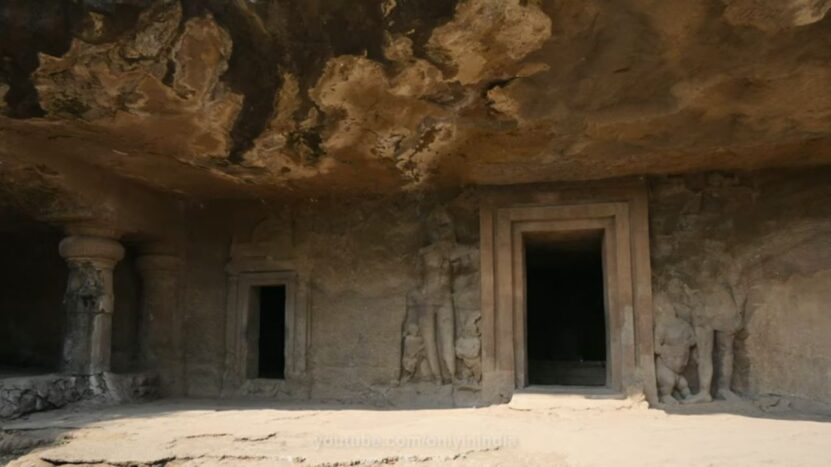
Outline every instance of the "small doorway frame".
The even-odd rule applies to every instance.
[[[308,374],[307,355],[311,340],[310,291],[310,280],[297,272],[292,254],[292,243],[284,222],[269,217],[257,225],[250,234],[251,240],[246,242],[233,241],[227,266],[225,358],[221,392],[222,396],[250,396],[283,397],[293,399],[305,399],[309,397],[310,385]],[[255,377],[249,372],[249,320],[252,310],[252,294],[255,289],[263,286],[284,286],[286,295],[284,354],[285,360],[284,379],[266,379]]]
[[[300,294],[297,274],[292,271],[278,271],[274,272],[248,272],[233,274],[229,277],[228,324],[229,330],[228,349],[230,373],[226,378],[236,381],[236,386],[247,380],[254,380],[264,384],[280,385],[295,380],[305,373],[306,352],[308,328],[304,302],[305,294]],[[268,286],[284,286],[286,290],[285,317],[285,344],[284,348],[285,366],[285,374],[283,379],[261,379],[251,372],[251,359],[249,349],[252,344],[250,335],[253,330],[249,325],[256,301],[252,301],[252,297],[257,288]]]
[[[245,343],[242,347],[241,352],[246,358],[245,367],[246,379],[260,379],[274,381],[285,380],[287,356],[293,346],[289,340],[295,336],[289,331],[294,319],[293,313],[289,315],[288,311],[294,309],[295,303],[295,278],[293,273],[279,273],[264,273],[247,275],[252,277],[244,277],[240,284],[244,287],[238,297],[240,310],[248,310],[242,321],[245,332]],[[261,290],[266,287],[283,287],[285,295],[283,317],[284,332],[283,343],[284,375],[280,378],[266,378],[261,375],[260,360],[261,303]]]
[[[641,180],[612,185],[604,184],[566,185],[557,187],[532,185],[509,189],[495,188],[483,194],[480,209],[481,276],[483,397],[488,402],[508,401],[515,389],[527,386],[525,259],[525,236],[535,233],[599,230],[603,232],[603,263],[607,334],[607,387],[622,394],[643,393],[650,402],[655,402],[657,395],[655,379],[651,279],[648,221],[648,202],[646,184]]]

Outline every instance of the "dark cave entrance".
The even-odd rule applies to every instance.
[[[528,384],[549,385],[602,386],[607,385],[607,333],[604,292],[604,278],[602,248],[602,234],[598,232],[574,232],[566,235],[530,237],[526,239],[527,332]]]
[[[66,318],[62,303],[67,284],[68,268],[58,252],[58,245],[63,236],[61,231],[31,219],[10,208],[0,206],[0,289],[0,378],[46,374],[60,370],[61,356]]]
[[[257,377],[265,379],[284,379],[285,375],[286,285],[276,285],[259,287],[253,289],[258,296],[258,339],[258,353]]]

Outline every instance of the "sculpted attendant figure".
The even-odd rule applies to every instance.
[[[419,286],[409,294],[409,312],[416,314],[418,326],[424,347],[424,353],[429,367],[430,379],[437,382],[450,383],[456,376],[455,327],[455,310],[453,298],[454,275],[460,268],[469,267],[468,262],[472,261],[473,253],[469,247],[457,244],[452,221],[448,213],[443,209],[438,209],[428,219],[428,234],[430,243],[419,251]]]
[[[713,347],[717,345],[719,358],[719,375],[716,396],[728,400],[734,400],[739,398],[731,389],[733,371],[735,334],[742,328],[742,305],[743,301],[738,288],[734,285],[732,265],[725,261],[715,261],[709,260],[703,262],[699,285],[694,293],[696,305],[692,310],[692,323],[694,327],[698,360],[699,390],[687,402],[708,402],[712,400],[711,391],[713,380]]]
[[[665,404],[678,404],[675,393],[682,402],[686,402],[692,396],[688,383],[683,374],[688,362],[691,348],[695,343],[692,330],[689,324],[678,318],[671,316],[663,319],[656,329],[656,371],[660,401]]]
[[[434,380],[444,382],[450,381],[455,373],[455,352],[454,348],[455,332],[455,319],[452,295],[452,256],[455,245],[455,237],[451,220],[445,211],[439,210],[434,213],[428,226],[428,233],[431,243],[419,251],[419,266],[420,286],[417,294],[418,298],[419,326],[425,347],[425,353]],[[445,374],[442,370],[442,364],[447,373]]]

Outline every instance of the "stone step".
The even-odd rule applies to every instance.
[[[623,394],[606,387],[570,386],[530,386],[516,390],[508,406],[512,409],[525,411],[540,410],[615,410],[639,408],[647,408],[648,404],[644,401],[639,399],[629,399]]]

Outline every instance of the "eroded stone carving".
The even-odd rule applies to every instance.
[[[101,364],[104,360],[97,349],[96,336],[102,333],[95,331],[100,328],[109,328],[110,324],[108,314],[106,293],[102,277],[93,265],[88,262],[80,262],[71,268],[63,303],[67,318],[67,327],[64,338],[63,355],[63,367],[70,372],[82,374],[93,373],[101,369]],[[109,346],[109,341],[102,344]]]
[[[456,340],[456,310],[453,293],[455,278],[460,272],[471,267],[475,252],[469,246],[457,244],[452,220],[445,210],[439,209],[430,216],[428,231],[431,243],[419,251],[419,285],[408,294],[402,358],[402,381],[409,381],[414,379],[434,381],[446,384],[460,379],[457,373],[457,356],[464,364],[464,376],[475,375],[478,380],[480,373],[477,362],[479,351],[477,318],[467,318],[459,340]]]
[[[69,313],[96,313],[103,312],[105,294],[103,282],[98,271],[94,267],[91,263],[85,262],[81,262],[76,267],[70,276],[64,298],[64,305]]]
[[[741,299],[737,282],[729,260],[708,259],[703,262],[697,287],[693,292],[692,322],[695,334],[698,367],[699,391],[690,398],[688,402],[708,402],[712,400],[711,389],[713,381],[713,349],[716,344],[719,368],[717,386],[717,396],[729,400],[739,399],[731,388],[733,372],[734,348],[735,335],[742,327]],[[726,254],[721,247],[716,246],[719,250],[714,256],[724,258]]]
[[[684,280],[672,277],[660,287],[653,300],[656,313],[655,337],[656,341],[656,375],[661,403],[670,404],[677,403],[679,398],[684,403],[708,402],[712,400],[712,385],[716,383],[716,397],[728,400],[738,399],[732,388],[735,335],[743,328],[743,305],[745,301],[739,263],[730,257],[721,243],[707,240],[704,247],[704,256],[688,262],[678,269],[688,272],[683,274]],[[695,349],[698,383],[698,391],[692,395],[684,374],[690,355],[689,350],[693,345]],[[714,359],[718,359],[718,372],[714,372]]]
[[[405,382],[410,381],[414,378],[429,372],[429,368],[422,372],[422,365],[426,362],[424,359],[424,342],[420,334],[419,329],[417,324],[406,324],[404,329],[401,380]]]
[[[292,260],[294,254],[294,244],[290,210],[285,209],[274,213],[259,223],[248,236],[236,237],[231,245],[231,259],[228,264],[229,269],[237,271],[250,270],[272,271],[287,270],[293,269]]]
[[[670,315],[662,319],[656,327],[656,372],[660,401],[665,404],[676,404],[680,400],[686,402],[692,395],[688,382],[683,374],[689,360],[690,349],[695,343],[692,327],[686,321]],[[655,308],[662,306],[671,309],[671,305],[665,296],[655,296]]]
[[[468,383],[473,384],[478,383],[481,379],[481,344],[479,324],[481,317],[481,313],[473,313],[467,317],[467,320],[462,330],[462,336],[457,339],[456,344],[456,353],[462,364],[460,374],[460,379]]]

